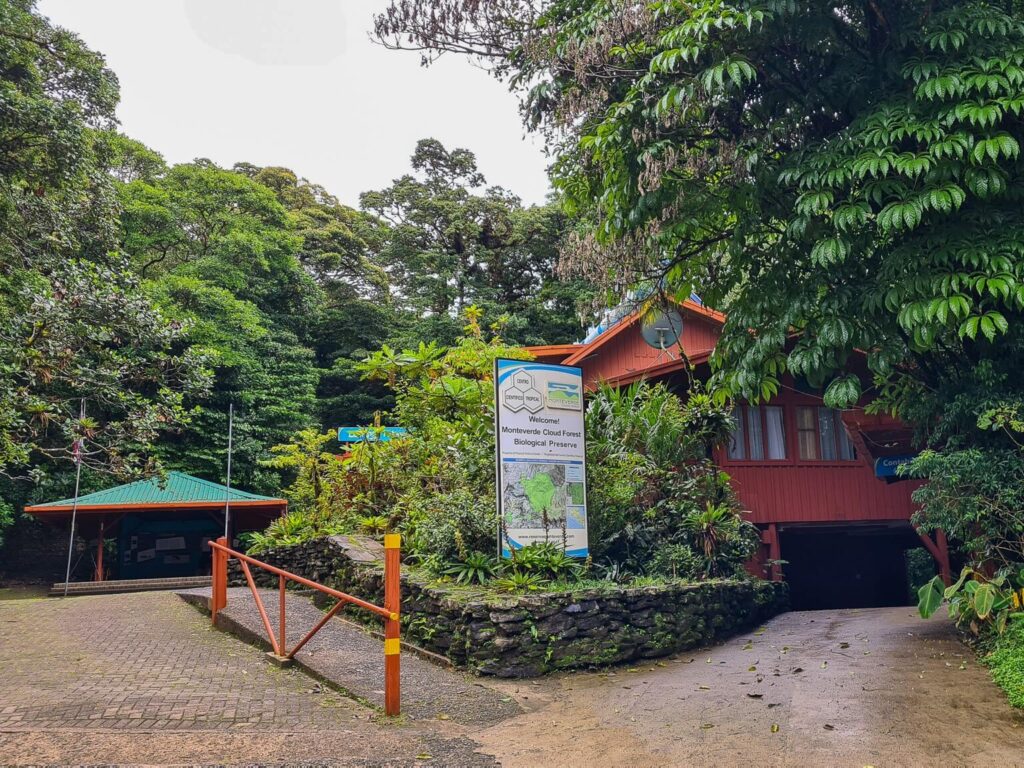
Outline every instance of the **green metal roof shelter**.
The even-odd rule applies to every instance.
[[[68,521],[75,510],[77,530],[84,538],[96,538],[95,581],[104,581],[107,571],[103,562],[103,542],[117,531],[118,553],[114,566],[121,578],[157,578],[171,574],[198,575],[208,566],[208,540],[223,534],[225,511],[230,506],[232,532],[261,529],[272,519],[287,512],[287,500],[279,498],[257,495],[172,470],[163,477],[154,477],[80,496],[76,509],[72,498],[26,507],[24,512],[55,523]]]
[[[96,492],[79,497],[77,511],[81,513],[132,510],[176,510],[186,508],[223,508],[228,501],[232,508],[265,508],[276,511],[284,511],[288,505],[286,500],[249,493],[182,473],[173,471],[168,473],[164,481],[157,477],[142,480]],[[26,507],[24,512],[35,515],[70,514],[73,504],[73,498]]]

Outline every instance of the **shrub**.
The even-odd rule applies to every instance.
[[[1019,513],[1024,507],[1024,453],[1016,449],[987,448],[959,450],[947,452],[925,451],[911,464],[910,473],[914,476],[928,479],[928,483],[913,493],[913,498],[921,507],[914,520],[925,530],[940,528],[966,552],[972,562],[979,564],[987,562],[999,567],[1017,568],[1024,562],[1024,517]]]
[[[1011,704],[1015,707],[1024,708],[1024,621],[1014,621],[1006,632],[994,640],[990,652],[982,658],[982,662],[990,668],[993,679],[1006,693]]]
[[[335,528],[325,523],[318,516],[302,510],[293,510],[271,522],[263,532],[252,532],[241,535],[248,553],[257,554],[272,548],[284,546],[292,546],[317,537],[337,532]]]
[[[599,571],[618,581],[644,573],[668,576],[704,577],[736,574],[757,546],[756,528],[742,518],[727,475],[715,467],[708,457],[712,447],[726,438],[731,424],[729,408],[716,404],[697,384],[685,404],[664,386],[639,383],[619,392],[603,386],[593,396],[587,410],[589,493],[589,514],[591,552]]]
[[[991,633],[1002,634],[1011,620],[1024,620],[1024,614],[1021,610],[1021,599],[1024,594],[1024,568],[1014,573],[1005,569],[990,577],[968,566],[963,569],[957,581],[947,588],[938,575],[919,589],[919,611],[922,617],[929,618],[944,601],[948,601],[948,612],[959,627],[967,628],[976,636]]]
[[[407,555],[435,573],[481,583],[498,575],[498,567],[486,564],[481,553],[490,551],[496,540],[492,373],[496,357],[529,359],[527,351],[506,345],[496,330],[487,338],[477,309],[469,309],[465,336],[447,350],[430,343],[399,352],[386,346],[359,366],[366,377],[384,382],[395,392],[396,406],[390,418],[407,429],[407,436],[387,441],[369,440],[353,445],[342,462],[324,449],[333,436],[309,431],[297,434],[294,444],[275,447],[274,467],[294,469],[297,479],[286,491],[296,510],[308,516],[308,524],[286,534],[276,529],[253,539],[253,546],[266,547],[270,541],[289,541],[326,530],[402,531]],[[640,382],[620,391],[603,386],[590,400],[585,416],[588,439],[588,517],[592,559],[599,571],[620,579],[644,575],[720,576],[737,572],[752,550],[749,525],[742,520],[727,479],[708,459],[710,447],[728,434],[731,414],[697,387],[686,404],[664,386]],[[565,554],[555,531],[550,542],[519,549],[503,567],[504,589],[531,590],[544,583],[578,580],[587,568]]]

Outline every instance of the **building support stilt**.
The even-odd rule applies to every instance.
[[[948,586],[952,583],[952,578],[947,537],[943,529],[935,529],[935,541],[926,533],[917,528],[917,533],[923,544],[936,561],[942,581]]]

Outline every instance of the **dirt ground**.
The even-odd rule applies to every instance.
[[[170,593],[63,599],[0,601],[0,764],[187,764],[475,766],[603,768],[661,766],[1024,766],[1024,718],[1014,712],[943,618],[922,622],[910,608],[789,613],[709,650],[601,672],[554,676],[534,681],[477,681],[525,710],[490,725],[451,716],[386,723],[374,709],[347,698],[295,670],[280,671],[265,663],[260,650],[210,627],[208,619]]]
[[[837,611],[791,612],[713,649],[604,673],[571,675],[511,689],[533,711],[471,736],[506,768],[545,766],[857,766],[1024,766],[1024,718],[1014,713],[969,650],[959,642],[945,618],[922,621],[910,607]]]

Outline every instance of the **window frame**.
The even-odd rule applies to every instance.
[[[817,408],[826,407],[821,399],[802,394],[799,398],[788,399],[784,402],[771,401],[755,406],[739,402],[736,407],[743,410],[742,441],[744,458],[738,459],[729,457],[729,442],[725,443],[720,450],[718,464],[722,466],[749,467],[779,466],[853,468],[863,463],[854,444],[846,433],[839,409],[831,409],[836,429],[843,429],[853,455],[851,459],[805,459],[800,457],[800,450],[797,408],[808,408],[812,410],[816,451],[821,455],[821,434]],[[761,432],[764,455],[768,454],[767,434],[768,430],[766,407],[777,407],[782,409],[782,423],[786,456],[782,459],[750,459],[749,408],[756,408],[761,421]],[[833,437],[836,456],[840,455],[839,435]]]
[[[798,423],[798,409],[806,409],[811,411],[815,437],[815,444],[818,454],[818,458],[804,458],[800,455],[799,436],[796,435],[797,442],[795,455],[796,463],[801,465],[816,466],[848,466],[861,463],[861,458],[856,454],[856,449],[846,432],[841,416],[842,410],[830,408],[821,402],[795,402],[792,406],[794,424]],[[836,458],[827,459],[822,457],[822,437],[819,413],[820,408],[827,408],[831,413],[834,429],[832,440]],[[845,436],[853,455],[850,459],[838,458],[841,452],[839,432],[840,428]],[[804,433],[811,430],[804,429]]]
[[[752,405],[745,403],[737,404],[734,409],[741,409],[743,416],[741,429],[744,458],[740,459],[729,457],[729,444],[724,445],[722,453],[724,463],[735,465],[759,466],[764,465],[785,465],[793,463],[792,451],[790,441],[790,427],[788,413],[789,409],[785,404],[768,402],[764,404]],[[780,459],[767,458],[768,452],[768,432],[767,407],[780,408],[782,413],[783,445],[786,455]],[[765,458],[759,459],[751,459],[751,441],[749,425],[751,410],[755,410],[760,421],[761,435],[761,449]]]

